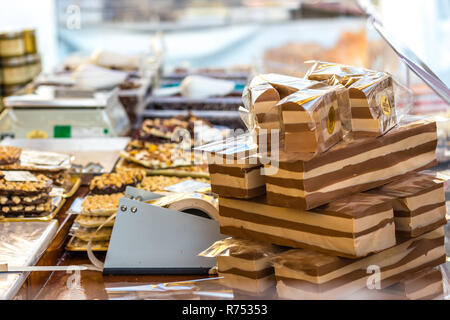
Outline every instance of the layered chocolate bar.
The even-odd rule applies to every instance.
[[[230,139],[225,142],[214,143],[201,147],[196,150],[206,153],[211,182],[211,188],[212,192],[224,197],[247,198],[252,198],[265,194],[265,181],[262,174],[263,166],[260,162],[256,154],[256,145],[250,142],[250,136],[244,135],[245,136]]]
[[[280,109],[281,115],[282,129],[284,137],[284,152],[303,152],[316,154],[327,150],[342,139],[342,131],[338,105],[337,95],[335,90],[311,89],[296,92],[281,100],[277,105]]]
[[[446,224],[446,210],[444,186],[444,180],[437,178],[437,177],[425,174],[413,173],[403,178],[390,183],[368,192],[394,197],[393,201],[395,225],[397,231],[405,236],[411,237],[415,237]]]
[[[8,181],[4,178],[2,173],[0,171],[0,194],[9,198],[14,196],[27,197],[35,196],[40,195],[43,193],[49,193],[52,187],[52,182],[53,181],[41,174],[35,175],[36,181]]]
[[[39,216],[45,214],[47,214],[52,211],[52,199],[48,198],[45,202],[39,204],[33,205],[26,205],[22,204],[14,205],[0,205],[0,216],[9,217],[15,217],[22,216],[26,217]]]
[[[296,248],[306,248],[350,258],[362,257],[385,249],[394,246],[396,242],[394,221],[391,201],[389,197],[370,194],[356,194],[330,203],[324,206],[311,211],[279,207],[267,204],[264,198],[257,198],[250,201],[219,197],[219,221],[222,234],[261,241]]]
[[[377,138],[362,138],[351,141],[343,141],[326,152],[304,160],[304,154],[285,154],[281,153],[276,157],[268,158],[265,165],[267,198],[269,204],[285,207],[311,209],[348,195],[377,187],[403,177],[408,173],[417,172],[436,165],[435,149],[437,144],[436,122],[427,120],[422,120],[403,124],[393,129],[385,135]]]
[[[352,120],[351,120],[352,132],[373,135],[383,135],[397,124],[397,120],[395,106],[393,80],[389,74],[366,69],[326,62],[316,62],[312,68],[307,73],[307,78],[311,80],[322,81],[330,85],[342,84],[349,89],[349,94]]]
[[[121,170],[120,172],[114,173],[109,173],[94,177],[91,181],[89,186],[89,190],[95,194],[110,194],[124,192],[127,186],[136,186],[144,177],[143,173],[139,170]]]
[[[416,238],[401,239],[397,245],[381,252],[356,260],[351,260],[304,249],[295,249],[282,253],[274,258],[274,264],[278,296],[285,299],[334,299],[343,298],[365,287],[375,290],[383,289],[400,281],[407,275],[427,267],[437,266],[445,262],[446,258],[444,246],[444,231],[442,227]]]
[[[275,278],[271,260],[274,254],[281,252],[281,248],[268,244],[244,239],[234,238],[228,238],[215,243],[204,252],[210,252],[209,256],[216,256],[219,275],[224,277],[220,280],[225,286],[243,291],[249,293],[264,294],[275,287]]]
[[[0,205],[35,205],[47,202],[48,198],[50,197],[48,193],[42,193],[37,195],[29,196],[25,196],[19,197],[21,196],[12,195],[6,196],[0,195]]]

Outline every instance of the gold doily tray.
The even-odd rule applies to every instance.
[[[69,198],[73,196],[76,193],[79,188],[81,184],[81,177],[77,175],[71,175],[72,188],[67,192],[64,192],[62,195],[63,198]]]
[[[72,236],[68,243],[67,242],[66,249],[67,251],[76,252],[87,252],[87,242],[78,239],[74,236]],[[92,251],[101,252],[105,252],[109,249],[105,242],[102,242],[98,244],[94,242],[93,241],[92,248],[91,246]]]
[[[53,209],[49,214],[44,216],[28,217],[0,217],[0,222],[19,222],[40,221],[49,221],[53,219],[58,213],[67,200],[62,197],[63,196],[57,196],[53,198],[52,203]]]

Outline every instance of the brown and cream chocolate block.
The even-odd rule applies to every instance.
[[[408,275],[401,281],[397,284],[387,289],[385,289],[404,297],[409,300],[431,300],[442,299],[444,294],[443,281],[443,276],[439,267],[429,267]]]
[[[393,202],[396,231],[406,236],[411,237],[415,237],[446,224],[446,210],[444,186],[444,180],[428,174],[413,173],[405,177],[368,192],[393,197]]]
[[[352,131],[358,134],[367,135],[383,135],[397,124],[394,95],[394,86],[392,77],[389,74],[361,68],[325,62],[317,62],[307,73],[307,78],[311,80],[322,81],[330,85],[341,84],[349,89],[349,94],[351,113],[351,123]]]
[[[252,198],[265,194],[265,182],[264,177],[261,172],[263,167],[256,152],[257,146],[250,141],[251,136],[244,135],[239,137],[230,139],[225,142],[213,143],[196,150],[206,153],[208,161],[208,166],[211,182],[211,191],[221,196],[241,198]]]
[[[319,82],[288,76],[277,74],[263,74],[254,77],[243,94],[243,100],[248,102],[250,110],[254,115],[256,122],[256,126],[258,141],[258,145],[262,151],[270,151],[272,147],[271,138],[273,133],[278,136],[279,146],[283,138],[281,132],[281,122],[280,115],[277,104],[281,99],[289,95],[298,91],[317,86],[321,87],[324,85]],[[260,145],[265,143],[265,147]]]
[[[284,137],[284,152],[300,152],[316,154],[327,150],[341,140],[343,136],[339,114],[338,101],[336,91],[329,87],[327,90],[321,89],[309,89],[295,92],[280,101],[277,105],[281,114],[282,130]]]
[[[219,254],[216,257],[219,276],[222,276],[221,283],[226,286],[246,293],[260,294],[265,295],[266,293],[270,295],[270,291],[275,288],[275,277],[271,259],[274,255],[281,252],[282,248],[266,243],[239,238],[227,238],[213,244],[211,248],[215,248]]]
[[[394,95],[393,80],[390,75],[383,73],[374,74],[363,77],[354,83],[349,88],[349,94],[352,120],[351,118],[352,130],[356,134],[361,133],[366,134],[383,135],[397,124]]]
[[[272,158],[265,159],[265,173],[267,200],[269,204],[276,206],[307,209],[311,209],[349,195],[378,187],[404,177],[409,173],[422,171],[437,164],[435,152],[437,143],[436,122],[427,120],[423,120],[403,124],[393,129],[383,136],[376,138],[362,138],[351,141],[342,141],[326,152],[304,160],[301,154],[280,154],[276,159]]]
[[[311,211],[273,206],[268,204],[263,197],[250,200],[243,200],[219,197],[219,220],[221,233],[229,236],[256,240],[294,248],[304,248],[354,259],[360,257],[389,248],[396,244],[394,220],[391,198],[384,196],[360,193],[330,203],[324,206]]]
[[[277,283],[277,292],[279,297],[283,299],[342,299],[364,288],[369,287],[374,290],[386,288],[403,280],[408,274],[416,272],[428,267],[433,267],[445,263],[446,257],[444,245],[444,231],[441,227],[417,238],[401,239],[396,246],[360,259],[351,260],[321,253],[316,251],[300,249],[293,249],[280,254],[274,258],[274,266]]]

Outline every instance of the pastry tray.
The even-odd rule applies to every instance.
[[[55,196],[57,197],[53,197],[52,201],[53,209],[49,214],[45,216],[25,217],[0,217],[0,222],[13,222],[44,221],[48,221],[52,220],[56,216],[63,206],[65,204],[66,200],[63,196]]]
[[[146,171],[146,175],[156,175],[171,176],[184,177],[201,178],[205,178],[210,179],[209,171],[203,172],[184,171],[182,166],[174,168],[154,169],[147,168],[142,166],[138,168]],[[128,168],[124,161],[132,161],[122,158],[116,163],[116,168]],[[134,165],[138,163],[132,162]],[[134,167],[128,167],[131,169]]]

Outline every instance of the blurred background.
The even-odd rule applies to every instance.
[[[89,52],[98,47],[128,53],[147,52],[159,44],[165,51],[164,68],[169,70],[180,67],[191,68],[218,67],[225,68],[253,65],[263,66],[269,70],[297,73],[304,72],[303,59],[321,59],[376,68],[394,63],[381,40],[368,25],[357,4],[353,0],[331,1],[284,0],[230,0],[226,1],[172,0],[40,0],[17,0],[13,2],[2,2],[0,13],[0,29],[32,27],[36,29],[38,42],[42,57],[44,70],[49,70],[70,54],[76,52]],[[448,84],[450,80],[450,2],[445,0],[430,0],[390,1],[376,0],[372,2],[388,30],[400,38]]]

